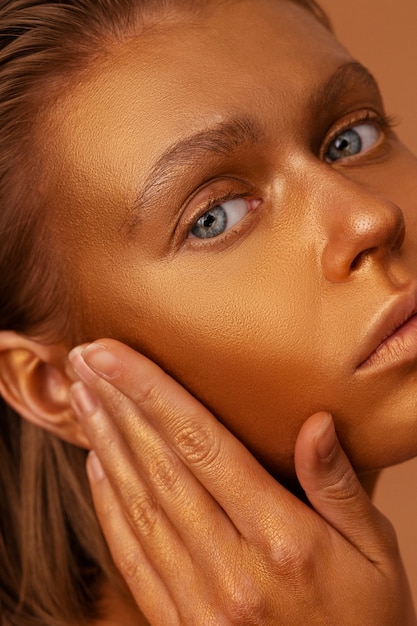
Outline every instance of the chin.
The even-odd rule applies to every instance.
[[[331,412],[334,418],[337,433],[341,443],[357,472],[372,472],[405,462],[417,456],[417,367],[413,366],[405,370],[399,368],[383,375],[363,378],[358,384],[346,385],[343,394],[337,395],[332,388],[332,396],[323,408]]]
[[[386,414],[380,419],[374,429],[361,428],[355,433],[342,427],[338,428],[336,423],[336,427],[341,444],[355,469],[359,473],[367,473],[381,470],[407,461],[417,456],[417,412],[408,418],[405,413],[400,416],[392,413],[389,420]],[[372,427],[372,422],[367,424],[364,426]]]

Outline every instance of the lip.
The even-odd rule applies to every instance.
[[[417,286],[413,291],[398,297],[395,302],[377,314],[377,319],[365,337],[364,346],[357,370],[363,370],[369,368],[383,368],[417,361]]]

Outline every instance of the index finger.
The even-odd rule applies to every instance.
[[[82,350],[72,352],[72,363],[79,373],[89,385],[100,391],[100,376],[140,407],[142,415],[155,426],[193,474],[222,507],[242,535],[248,539],[264,537],[267,527],[275,536],[287,534],[294,525],[294,517],[290,525],[288,518],[288,506],[293,507],[293,514],[302,508],[304,515],[311,513],[300,501],[276,482],[239,441],[200,403],[180,385],[153,362],[125,345],[114,340],[106,339],[94,343]],[[113,416],[121,431],[128,434],[129,422]]]

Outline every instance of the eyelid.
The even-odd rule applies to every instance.
[[[246,227],[250,228],[252,222],[251,218],[263,201],[259,194],[255,190],[252,185],[243,181],[232,178],[214,181],[224,189],[228,187],[228,190],[223,193],[216,193],[213,189],[209,190],[206,199],[203,199],[189,214],[186,208],[183,213],[188,213],[186,216],[182,216],[178,229],[179,245],[208,248],[215,245],[218,246],[224,243],[231,237],[242,234],[246,231]],[[245,199],[248,203],[248,214],[233,226],[223,233],[211,238],[203,239],[188,237],[195,222],[206,213],[215,207],[230,201],[239,199]],[[237,187],[242,188],[244,185],[245,191],[239,191]]]
[[[244,197],[248,197],[257,193],[253,184],[241,178],[238,178],[232,175],[221,175],[208,179],[203,182],[183,199],[182,204],[177,216],[176,230],[183,232],[185,230],[189,229],[196,220],[208,210],[218,204],[235,198]]]
[[[392,117],[383,113],[375,111],[371,109],[364,109],[349,114],[333,125],[326,135],[325,139],[320,150],[320,158],[330,164],[356,160],[380,146],[383,139],[388,137],[392,132],[397,122]],[[326,153],[331,143],[342,133],[356,126],[367,123],[374,124],[380,132],[380,139],[375,146],[359,154],[346,157],[334,162],[326,161]]]

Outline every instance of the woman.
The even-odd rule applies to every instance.
[[[415,318],[417,307],[415,188],[417,163],[392,133],[375,81],[335,40],[322,13],[311,2],[241,0],[234,2],[138,2],[5,2],[2,14],[4,39],[2,94],[4,232],[0,378],[3,397],[18,414],[2,418],[5,509],[2,519],[2,590],[5,619],[14,624],[103,623],[146,624],[137,607],[152,624],[309,623],[415,623],[407,587],[390,525],[371,507],[336,443],[330,411],[344,446],[369,493],[378,469],[415,455]],[[257,461],[193,399],[147,360],[114,341],[71,353],[72,371],[68,369],[67,352],[73,345],[102,336],[117,338],[150,357],[196,396],[246,445]],[[85,449],[95,448],[90,469],[96,508],[115,561],[134,598],[115,575],[92,510],[84,474]],[[299,493],[294,470],[320,516],[277,484],[272,475]],[[336,491],[344,497],[343,511],[323,497],[342,471]],[[103,478],[99,456],[118,495]],[[74,373],[85,382],[76,384],[67,400]],[[157,424],[140,426],[142,412]]]

